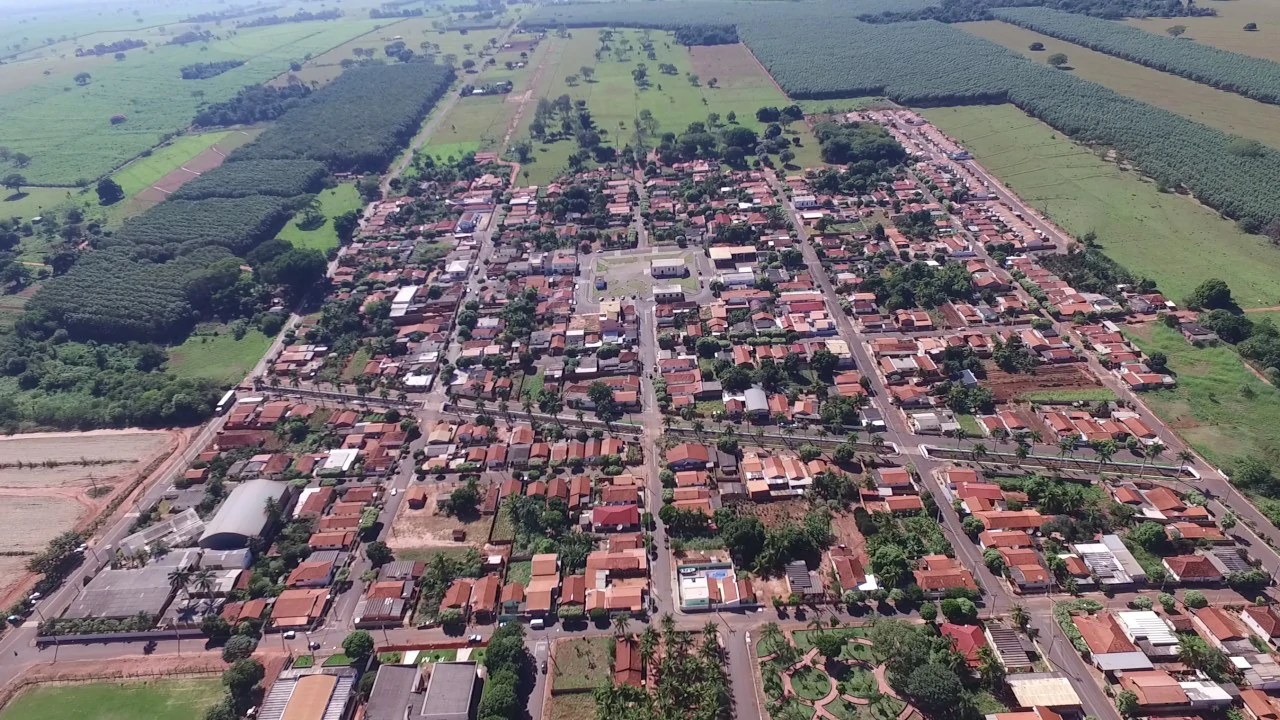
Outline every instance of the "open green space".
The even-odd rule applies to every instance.
[[[167,144],[154,149],[147,156],[138,158],[113,175],[113,179],[120,185],[126,197],[131,197],[141,191],[152,186],[158,181],[210,147],[227,137],[231,133],[224,131],[179,136]]]
[[[660,31],[575,29],[569,39],[549,37],[545,69],[539,82],[530,89],[532,104],[542,97],[552,100],[565,93],[575,100],[585,100],[606,145],[623,146],[633,139],[634,123],[642,110],[649,110],[657,121],[657,133],[682,131],[692,122],[707,122],[709,113],[719,113],[723,124],[729,112],[735,112],[739,124],[760,132],[764,126],[755,119],[755,111],[762,106],[785,106],[791,102],[742,45],[694,47],[693,52],[675,42],[670,33]],[[568,158],[576,149],[571,139],[548,143],[534,142],[533,162],[527,165],[531,183],[544,184],[562,173]],[[819,166],[818,145],[806,126],[794,124],[792,130],[798,131],[803,146],[795,148],[797,166]],[[517,137],[527,137],[534,115],[530,106],[522,118]],[[637,85],[633,73],[641,63],[646,67],[649,80],[647,87]],[[641,47],[646,38],[653,42],[654,55],[651,59]],[[600,37],[607,32],[613,33],[606,50]],[[583,78],[583,67],[592,69],[590,81]],[[673,66],[675,73],[662,73],[663,65]],[[697,76],[696,86],[689,75]]]
[[[840,98],[817,100],[799,100],[795,103],[802,108],[806,115],[849,112],[886,107],[897,107],[896,104],[886,98],[877,96],[864,96],[862,97]]]
[[[792,676],[792,687],[799,698],[811,701],[819,700],[825,697],[831,689],[832,682],[830,677],[823,671],[811,666],[805,666],[794,672]]]
[[[24,692],[0,710],[0,720],[64,720],[70,713],[80,720],[198,720],[204,717],[207,710],[223,696],[224,688],[217,676],[211,678],[133,682],[110,682],[63,685],[38,685]]]
[[[340,243],[333,221],[335,217],[349,211],[358,210],[364,205],[354,183],[341,183],[333,188],[327,189],[317,195],[320,211],[326,219],[320,227],[307,230],[299,227],[300,215],[294,217],[281,231],[277,237],[288,241],[296,247],[307,249],[314,249],[325,252],[338,247]]]
[[[25,220],[41,216],[61,206],[76,202],[80,194],[80,190],[75,188],[22,187],[18,193],[10,189],[0,190],[0,217],[8,218],[19,217]]]
[[[329,657],[322,664],[323,667],[343,667],[351,665],[351,659],[344,654],[340,653]]]
[[[584,692],[582,693],[567,693],[550,696],[543,715],[550,720],[597,720],[597,709],[593,694]]]
[[[1168,357],[1168,366],[1177,376],[1178,386],[1173,389],[1142,393],[1143,402],[1213,464],[1221,467],[1244,455],[1254,455],[1264,458],[1280,457],[1280,391],[1258,378],[1229,346],[1196,348],[1185,341],[1181,334],[1162,325],[1155,324],[1126,330],[1135,343],[1147,354],[1162,352]]]
[[[569,691],[587,691],[608,683],[611,676],[612,657],[609,651],[612,638],[580,638],[556,644],[552,665],[552,688],[554,692]]]
[[[1122,94],[1181,115],[1199,123],[1280,148],[1280,106],[1266,104],[1243,96],[1219,90],[1209,85],[1153,69],[1005,22],[994,20],[957,25],[967,31],[1018,52],[1035,61],[1047,64],[1047,59],[1057,53],[1067,54],[1071,72],[1082,78],[1104,85]],[[1043,43],[1044,51],[1029,51],[1032,42]]]
[[[179,377],[214,380],[223,385],[233,385],[244,378],[268,349],[272,339],[255,328],[248,329],[240,339],[236,339],[230,327],[223,325],[204,328],[199,328],[181,344],[170,349],[168,369]]]
[[[982,429],[975,416],[967,414],[957,414],[956,418],[961,428],[970,437],[982,437],[983,433]]]
[[[418,656],[417,660],[418,664],[425,663],[451,662],[457,659],[457,649],[446,649],[444,650],[435,650],[421,651]]]
[[[1234,224],[1189,198],[1160,191],[1155,184],[1106,160],[1010,105],[925,109],[922,114],[966,147],[983,166],[1025,200],[1078,238],[1093,231],[1105,253],[1135,274],[1153,279],[1167,296],[1180,303],[1201,281],[1213,276],[1229,278],[1237,301],[1244,307],[1265,307],[1280,304],[1280,287],[1274,282],[1280,271],[1280,250],[1269,246],[1262,237],[1244,234]]]
[[[188,126],[199,104],[226,99],[243,87],[270,79],[308,55],[321,53],[371,29],[376,21],[352,17],[336,22],[294,23],[218,32],[214,40],[182,46],[153,43],[147,47],[127,52],[125,59],[93,66],[86,81],[78,82],[69,73],[52,75],[38,83],[0,95],[0,116],[7,119],[0,127],[0,144],[32,157],[30,165],[20,170],[30,181],[61,186],[92,181],[161,142],[162,137]],[[182,80],[179,70],[188,64],[243,59],[245,65],[205,80]],[[11,165],[0,166],[0,173],[9,173]]]
[[[1073,389],[1055,389],[1023,393],[1018,398],[1029,402],[1046,403],[1062,403],[1112,401],[1116,399],[1115,393],[1107,388],[1101,387],[1097,388]]]
[[[426,145],[426,152],[438,158],[453,155],[459,157],[466,152],[496,148],[500,146],[517,103],[508,102],[509,94],[461,98],[457,103],[436,127]]]

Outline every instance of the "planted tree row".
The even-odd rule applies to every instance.
[[[232,154],[232,159],[311,159],[325,163],[333,172],[376,172],[384,170],[412,137],[431,108],[449,87],[455,77],[453,67],[423,62],[353,67],[285,115],[253,142]]]
[[[186,80],[196,80],[212,78],[244,65],[246,61],[238,59],[204,63],[197,63],[180,68],[181,77]]]
[[[246,160],[238,162],[229,162],[190,181],[170,195],[170,200],[202,200],[212,198],[239,198],[254,195],[288,197],[317,192],[328,172],[322,163],[311,160]]]
[[[253,85],[247,86],[230,99],[204,107],[195,115],[192,124],[199,127],[212,127],[260,123],[274,120],[301,104],[312,92],[310,86],[303,84],[281,86]]]
[[[254,195],[241,198],[212,198],[200,200],[169,200],[126,222],[112,238],[103,244],[108,247],[130,246],[155,259],[166,259],[205,247],[220,246],[241,255],[279,232],[291,215],[290,203],[279,197]]]
[[[998,19],[1097,51],[1267,103],[1280,104],[1280,63],[1231,52],[1194,42],[1151,33],[1123,24],[1043,8],[1025,7],[999,9],[993,12]]]

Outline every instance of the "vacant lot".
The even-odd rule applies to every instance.
[[[0,487],[26,488],[37,487],[63,487],[73,485],[88,485],[89,474],[99,479],[111,475],[117,475],[147,463],[170,448],[173,439],[168,433],[156,431],[96,431],[89,433],[45,433],[21,435],[0,438]]]
[[[1268,245],[1263,238],[1242,233],[1231,222],[1186,197],[1160,191],[1151,183],[1106,161],[1010,105],[927,109],[923,115],[968,148],[975,158],[1015,192],[1076,237],[1094,231],[1106,254],[1134,273],[1155,280],[1166,295],[1180,302],[1202,281],[1210,277],[1228,277],[1238,302],[1245,307],[1280,305],[1280,289],[1274,281],[1280,273],[1280,251]]]
[[[1171,25],[1186,25],[1187,31],[1183,38],[1231,51],[1280,62],[1280,6],[1270,0],[1235,0],[1231,2],[1216,2],[1211,5],[1218,15],[1212,17],[1194,17],[1171,19],[1154,18],[1142,20],[1131,19],[1124,22],[1154,33],[1164,33]],[[1243,26],[1250,22],[1256,23],[1259,29],[1254,32],[1244,31]]]
[[[1053,54],[1061,52],[1068,56],[1071,71],[1083,78],[1106,86],[1120,93],[1184,116],[1190,119],[1221,130],[1256,140],[1280,148],[1280,108],[1117,58],[1000,21],[961,24],[965,30],[1007,47],[1041,63]],[[1027,47],[1033,42],[1043,42],[1045,51],[1032,52]]]
[[[425,148],[426,152],[438,158],[459,157],[467,152],[499,148],[518,105],[517,95],[508,95],[475,96],[460,99],[433,132]]]
[[[73,500],[50,497],[6,495],[0,505],[0,542],[9,551],[28,553],[36,553],[43,549],[50,540],[74,526],[85,508]]]
[[[1235,352],[1226,346],[1197,349],[1186,342],[1180,334],[1163,326],[1154,324],[1126,331],[1145,353],[1164,352],[1169,359],[1169,368],[1177,374],[1178,388],[1170,390],[1144,393],[1141,398],[1150,408],[1215,465],[1229,465],[1233,459],[1246,454],[1257,454],[1269,458],[1280,457],[1280,391],[1258,379]]]
[[[456,482],[440,483],[433,482],[428,485],[429,495],[423,509],[411,509],[407,502],[401,504],[393,523],[391,536],[387,541],[395,550],[421,548],[455,548],[478,547],[484,544],[488,538],[493,520],[492,516],[481,516],[467,522],[438,510],[439,500],[446,497],[460,484]],[[453,541],[452,534],[456,529],[466,532],[466,541]]]
[[[340,241],[333,223],[334,218],[346,212],[363,208],[363,202],[353,183],[342,183],[333,188],[327,189],[318,194],[320,211],[326,218],[324,224],[317,228],[305,230],[297,225],[301,216],[297,216],[282,229],[278,237],[288,241],[296,247],[319,250],[325,252],[338,247]]]
[[[993,391],[997,402],[1005,402],[1023,396],[1027,393],[1045,390],[1074,390],[1098,387],[1102,384],[1080,363],[1074,363],[1058,365],[1044,365],[1037,367],[1034,374],[1010,374],[1001,370],[992,363],[983,363],[987,376],[982,382],[983,386],[988,387]]]
[[[78,720],[199,720],[224,692],[218,677],[196,680],[159,680],[144,682],[76,684],[72,685],[40,685],[23,693],[0,710],[0,720],[64,720],[72,708]]]
[[[595,720],[597,716],[596,711],[596,705],[592,694],[584,692],[567,694],[553,695],[548,702],[544,710],[544,716],[550,720]]]
[[[183,343],[170,349],[168,369],[180,377],[210,379],[226,386],[234,385],[245,378],[269,347],[272,339],[255,328],[250,328],[238,341],[228,326],[219,325],[212,327],[202,327],[187,337]]]
[[[611,638],[597,638],[577,639],[555,643],[552,665],[552,692],[589,691],[609,682],[613,657],[609,653]]]

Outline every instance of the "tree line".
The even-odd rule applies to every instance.
[[[237,59],[205,63],[197,63],[180,68],[181,77],[185,80],[198,80],[212,78],[244,65],[246,61]]]

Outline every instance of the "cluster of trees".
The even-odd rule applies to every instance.
[[[99,43],[90,48],[84,49],[78,49],[74,52],[77,57],[90,56],[96,56],[121,53],[128,50],[145,47],[147,43],[142,40],[125,38],[121,40],[109,43]]]
[[[1084,250],[1074,245],[1064,254],[1046,254],[1041,258],[1043,266],[1075,288],[1084,291],[1119,297],[1118,285],[1128,285],[1140,292],[1151,292],[1155,290],[1155,283],[1148,279],[1135,277],[1126,269],[1107,256],[1100,250],[1091,246],[1090,237],[1086,234]]]
[[[311,87],[304,84],[290,84],[285,86],[253,85],[244,88],[228,100],[206,106],[198,111],[191,123],[198,127],[212,127],[259,123],[274,120],[296,107],[313,92]]]
[[[878,301],[887,311],[919,307],[932,308],[945,304],[948,300],[969,298],[972,293],[970,274],[961,264],[949,263],[935,267],[919,261],[907,265],[895,267],[888,274],[872,275],[865,279],[859,289],[864,292],[874,292]]]
[[[282,16],[274,14],[236,23],[237,28],[261,27],[289,23],[305,22],[323,20],[335,20],[343,16],[342,10],[334,9],[316,12],[305,11],[301,10],[292,15]]]
[[[880,656],[885,658],[886,679],[896,692],[929,717],[960,720],[981,717],[973,702],[977,690],[963,657],[956,652],[950,639],[939,635],[931,624],[918,625],[899,620],[877,619],[870,627],[868,636]]]
[[[1042,7],[1020,7],[995,10],[998,19],[1110,55],[1267,103],[1280,104],[1280,65],[1273,61],[1222,50],[1209,45],[1177,40],[1179,26],[1171,27],[1173,37],[1155,34],[1116,22],[1057,11]]]
[[[137,258],[162,262],[197,250],[220,246],[236,253],[243,253],[275,235],[290,218],[289,202],[281,198],[261,195],[235,198],[213,197],[197,200],[170,200],[130,219],[112,236],[99,241],[102,248],[125,248],[136,251]]]
[[[478,720],[504,720],[521,716],[533,687],[534,674],[533,661],[524,644],[524,628],[520,622],[509,622],[498,628],[490,639],[484,660],[487,675],[479,702],[477,713]]]
[[[738,36],[736,27],[731,25],[686,25],[672,28],[674,39],[680,44],[686,46],[733,44],[738,42]]]
[[[198,80],[212,78],[244,65],[246,61],[237,59],[204,63],[197,63],[180,68],[181,77],[185,80]]]
[[[172,45],[184,46],[196,42],[209,41],[213,36],[212,32],[207,30],[189,30],[172,38],[167,44]]]
[[[718,624],[707,622],[700,633],[676,631],[673,616],[665,614],[659,623],[661,632],[651,624],[636,638],[627,638],[639,644],[641,658],[654,685],[651,689],[628,685],[610,684],[595,689],[596,717],[623,720],[667,720],[671,718],[687,718],[701,720],[728,720],[734,716],[732,699]],[[625,620],[617,623],[620,634],[626,635],[627,624]]]
[[[819,140],[822,159],[828,163],[842,165],[855,165],[863,169],[862,175],[872,168],[875,173],[899,165],[906,159],[906,151],[883,126],[873,123],[823,123],[814,128],[815,137]]]
[[[251,143],[233,153],[231,159],[312,159],[325,163],[333,172],[379,172],[384,170],[398,152],[411,138],[430,109],[449,87],[455,76],[451,66],[426,63],[409,63],[392,65],[370,65],[352,68],[279,119],[276,124]]]
[[[882,23],[921,20],[935,20],[947,23],[989,20],[993,18],[993,9],[1008,6],[1021,6],[1030,5],[1056,9],[1068,13],[1074,13],[1116,20],[1128,17],[1144,17],[1209,16],[1216,15],[1216,10],[1196,6],[1194,2],[1184,4],[1177,0],[944,0],[939,5],[899,11],[886,11],[860,16],[865,22]],[[994,16],[1000,16],[997,9]]]
[[[191,180],[169,195],[170,200],[202,200],[212,198],[239,198],[256,195],[290,197],[319,192],[328,173],[323,164],[313,160],[246,160],[237,162],[228,162],[217,168]]]
[[[369,18],[374,19],[403,18],[416,17],[422,16],[425,11],[421,8],[400,8],[394,9],[378,8],[374,8],[369,11]]]

